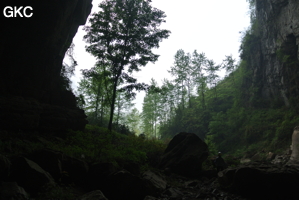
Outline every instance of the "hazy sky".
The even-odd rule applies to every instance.
[[[195,49],[199,53],[204,52],[209,59],[213,59],[219,65],[226,55],[233,55],[234,58],[239,59],[239,49],[242,33],[250,24],[248,4],[245,0],[183,0],[152,0],[152,6],[164,11],[167,16],[166,23],[162,24],[161,28],[170,30],[171,33],[168,39],[164,39],[160,44],[159,49],[154,49],[154,53],[161,55],[155,64],[149,63],[147,66],[143,67],[141,72],[139,72],[134,76],[141,82],[149,83],[152,76],[160,85],[163,78],[172,79],[167,71],[173,64],[174,60],[174,56],[177,50],[182,49],[186,52],[192,53]],[[75,47],[74,56],[78,63],[76,70],[75,75],[72,79],[74,88],[76,88],[81,77],[80,69],[88,69],[94,66],[95,62],[95,58],[85,51],[86,44],[83,40],[85,32],[80,26],[78,32],[73,40]],[[142,110],[142,103],[144,96],[144,92],[140,92],[135,101],[137,109]],[[102,1],[100,0],[93,0],[93,8],[91,13],[98,12],[98,4]]]

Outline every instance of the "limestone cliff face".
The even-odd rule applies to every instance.
[[[60,75],[64,55],[77,31],[78,27],[85,24],[87,18],[91,10],[91,0],[33,0],[29,1],[15,0],[1,0],[1,12],[2,14],[5,6],[31,6],[33,9],[33,16],[29,18],[22,17],[6,18],[1,14],[0,58],[1,73],[0,74],[0,116],[1,130],[19,129],[24,130],[36,130],[45,131],[50,129],[57,130],[64,130],[68,128],[78,129],[82,129],[86,123],[84,111],[76,107],[76,102],[75,97],[72,93],[61,88]]]
[[[292,105],[294,101],[298,101],[299,93],[299,53],[298,49],[299,39],[299,0],[256,0],[257,33],[259,40],[258,45],[256,45],[254,53],[251,54],[252,67],[254,78],[253,85],[259,88],[260,95],[266,99],[278,99],[283,102],[287,106]]]

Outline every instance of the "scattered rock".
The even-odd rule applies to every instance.
[[[85,161],[72,157],[65,155],[63,155],[62,166],[62,171],[67,174],[64,177],[64,181],[67,183],[74,183],[78,185],[83,186],[87,183],[86,182],[88,171],[88,165]]]
[[[276,154],[271,152],[269,152],[266,158],[266,161],[272,161],[276,156]]]
[[[62,170],[61,162],[62,160],[62,156],[63,156],[61,152],[56,151],[49,149],[41,149],[43,150],[38,150],[33,152],[29,157],[29,158],[35,162],[45,170],[51,174],[53,178],[57,181],[61,178]]]
[[[123,167],[123,168],[133,174],[138,176],[139,174],[140,176],[140,164],[138,164],[133,162],[130,162],[126,163]]]
[[[83,195],[84,196],[79,197],[78,200],[108,200],[100,190],[95,190]]]
[[[262,152],[257,152],[259,153],[254,154],[254,156],[252,156],[250,160],[254,162],[257,161],[262,161],[264,158],[264,156]]]
[[[103,188],[107,185],[108,177],[117,171],[117,168],[111,163],[98,163],[91,165],[89,171],[88,170],[87,180],[89,181],[87,181],[89,189],[90,189],[94,190]]]
[[[208,169],[210,170],[206,170],[202,171],[201,176],[202,177],[204,177],[210,179],[217,177],[217,170],[215,169]]]
[[[284,155],[276,155],[275,157],[271,162],[272,164],[279,165],[285,165],[290,159],[290,155],[282,154]]]
[[[140,178],[132,174],[125,170],[121,170],[109,176],[105,187],[102,191],[109,200],[113,200],[128,199],[137,200],[144,199],[146,195],[145,189],[145,185],[144,181]]]
[[[156,198],[151,196],[147,196],[143,199],[146,200],[159,200]]]
[[[192,180],[185,182],[184,186],[185,184],[185,188],[194,188],[195,187],[200,183],[196,180]]]
[[[5,156],[1,155],[0,156],[0,180],[5,180],[9,175],[10,171],[11,163]]]
[[[166,190],[163,194],[164,196],[165,194],[168,198],[173,199],[182,199],[180,198],[184,196],[184,195],[179,189],[175,188],[170,188]]]
[[[29,198],[29,196],[26,191],[15,182],[2,182],[0,186],[0,199],[3,200],[28,200]]]
[[[166,181],[160,176],[151,171],[147,171],[142,174],[143,181],[144,180],[146,183],[146,194],[148,195],[157,196],[162,193],[161,192],[165,190],[167,185]]]

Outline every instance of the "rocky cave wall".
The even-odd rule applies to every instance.
[[[75,97],[73,93],[62,88],[61,83],[60,73],[64,56],[66,51],[70,45],[80,25],[84,25],[92,7],[91,0],[27,0],[25,5],[23,0],[1,0],[1,21],[0,52],[0,64],[1,68],[0,77],[0,130],[44,131],[49,132],[59,132],[70,128],[76,130],[83,129],[87,121],[83,110],[77,108]],[[6,6],[18,7],[23,6],[31,6],[33,15],[29,18],[19,16],[8,18],[4,17],[3,10]]]
[[[265,99],[271,100],[276,99],[280,100],[284,105],[289,106],[298,101],[299,93],[299,53],[298,49],[299,41],[299,0],[256,0],[256,4],[257,34],[259,38],[259,44],[256,48],[254,54],[251,58],[253,65],[252,67],[254,76],[253,85],[260,89],[260,95]]]

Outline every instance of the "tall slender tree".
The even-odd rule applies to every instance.
[[[222,68],[226,70],[226,72],[231,74],[233,79],[234,85],[235,83],[234,72],[236,68],[236,63],[235,65],[236,60],[234,59],[233,59],[232,55],[228,56],[224,56],[227,57],[223,60],[222,67]]]
[[[126,116],[126,124],[127,122],[129,129],[130,127],[130,131],[134,132],[137,136],[138,135],[141,133],[140,128],[141,119],[141,115],[137,108],[133,108]]]
[[[152,78],[150,83],[153,87],[147,91],[146,95],[144,99],[142,110],[142,114],[144,131],[149,135],[153,137],[157,138],[157,132],[158,122],[161,117],[160,110],[161,112],[161,97],[160,93],[156,90],[157,86],[157,82]]]
[[[204,69],[207,62],[207,59],[204,53],[200,53],[200,55],[195,49],[192,55],[192,63],[193,67],[192,75],[194,83],[198,88],[198,93],[201,97],[201,100],[202,108],[205,109],[205,93],[207,85],[206,80],[207,82],[207,78],[205,74],[204,73]]]
[[[174,57],[175,60],[173,65],[169,71],[168,71],[174,78],[174,83],[175,83],[178,94],[176,95],[180,97],[180,103],[182,106],[182,110],[184,109],[185,105],[186,93],[188,93],[187,89],[186,88],[187,84],[188,74],[190,70],[189,68],[190,66],[190,58],[189,56],[185,54],[184,50],[181,49],[177,51]]]
[[[96,73],[91,73],[87,70],[82,70],[83,79],[79,83],[78,91],[80,95],[84,96],[85,106],[83,107],[87,113],[88,116],[91,123],[94,123],[102,126],[105,124],[104,122],[107,117],[106,112],[107,114],[107,108],[109,108],[111,104],[110,98],[111,94],[111,83],[107,79],[107,74],[100,70],[98,67]]]
[[[120,79],[128,85],[122,88],[128,92],[132,93],[133,89],[140,90],[146,88],[146,84],[137,83],[137,80],[131,76],[132,72],[139,71],[141,66],[145,66],[149,62],[154,62],[158,60],[159,55],[153,53],[150,49],[159,47],[159,43],[163,38],[168,38],[170,31],[161,29],[159,29],[160,23],[165,22],[164,18],[166,17],[163,11],[153,8],[150,0],[104,0],[99,4],[100,12],[93,14],[90,20],[91,26],[86,26],[85,29],[87,33],[84,37],[85,41],[90,44],[86,48],[86,50],[96,57],[98,66],[109,66],[107,70],[111,73],[110,79],[113,85],[111,103],[109,124],[107,129],[111,130],[117,89]]]
[[[220,65],[216,65],[216,63],[212,60],[207,60],[207,64],[205,68],[206,72],[208,73],[207,77],[208,83],[209,83],[211,88],[214,88],[215,94],[216,99],[217,97],[217,83],[219,79],[219,74],[218,76],[217,72],[220,68]]]

